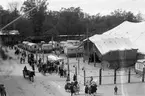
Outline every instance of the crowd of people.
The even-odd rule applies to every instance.
[[[41,70],[45,73],[47,72],[51,74],[53,71],[53,73],[57,73],[61,78],[63,77],[67,77],[67,81],[66,79],[67,82],[65,86],[66,91],[67,90],[70,90],[71,96],[75,95],[78,91],[79,94],[80,89],[77,79],[77,77],[75,73],[73,77],[73,82],[70,82],[69,78],[68,80],[69,74],[67,74],[67,69],[63,66],[65,66],[64,62],[49,62],[48,59],[46,64],[43,64],[42,62],[42,58],[39,58],[37,66],[39,71],[39,68],[41,68]],[[26,54],[26,51],[21,51],[18,49],[16,49],[15,54],[17,55],[21,54],[20,58],[20,62],[21,64],[25,63],[25,60],[28,55],[28,62],[32,68],[33,70],[34,71],[35,71],[35,67],[34,66],[36,63],[34,58],[34,54]],[[98,87],[96,83],[96,82],[93,81],[93,77],[92,76],[89,82],[86,82],[85,87],[85,91],[84,89],[85,95],[86,96],[95,96],[95,95],[97,92],[97,87]],[[117,94],[118,89],[116,85],[114,88],[114,94],[117,95]]]

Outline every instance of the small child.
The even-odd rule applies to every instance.
[[[117,94],[118,89],[116,85],[114,88],[114,94],[117,95]]]

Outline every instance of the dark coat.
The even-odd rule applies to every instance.
[[[89,92],[89,87],[87,86],[85,86],[85,94],[88,94]]]
[[[71,94],[72,93],[76,92],[74,90],[74,86],[72,84],[70,87]]]

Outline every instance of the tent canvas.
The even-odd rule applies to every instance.
[[[103,34],[99,35],[97,34],[88,38],[83,41],[86,42],[91,41],[87,44],[88,43],[84,43],[85,56],[86,55],[90,56],[89,55],[94,53],[93,46],[94,44],[95,50],[95,51],[97,55],[101,60],[101,61],[105,61],[104,60],[112,63],[121,64],[125,64],[125,61],[127,65],[133,65],[135,63],[137,54],[137,51],[139,47],[132,41],[138,39],[139,34],[135,33],[133,34],[135,35],[129,35],[132,33],[129,31],[135,31],[131,29],[133,27],[136,27],[136,32],[138,28],[142,28],[139,25],[142,25],[140,24],[136,23],[132,23],[129,26],[130,22],[126,21],[127,22],[124,22],[118,26],[114,28]],[[131,33],[128,35],[124,35],[128,33]],[[136,24],[138,24],[138,26],[137,28],[136,26]],[[123,36],[122,32],[125,32]],[[124,57],[124,59],[121,58]],[[124,30],[127,29],[129,30]],[[119,32],[118,34],[116,33]],[[141,23],[143,24],[145,23]],[[131,25],[132,27],[130,27]]]
[[[112,35],[117,36],[128,37],[134,45],[135,46],[138,48],[138,52],[145,54],[145,49],[144,51],[145,45],[143,44],[145,40],[145,29],[144,25],[145,27],[145,22],[143,22],[135,23],[126,21],[124,22],[118,26],[104,33],[103,35]]]
[[[48,61],[54,62],[55,61],[62,61],[64,59],[62,58],[61,58],[53,54],[49,54],[47,57]]]
[[[137,49],[137,47],[133,44],[132,43],[129,39],[130,38],[117,37],[113,35],[95,35],[89,38],[89,39],[94,45],[95,43],[95,45],[98,49],[102,55],[103,55],[111,51],[120,50],[135,49]]]

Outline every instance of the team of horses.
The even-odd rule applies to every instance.
[[[26,67],[26,65],[23,70],[23,76],[24,78],[28,78],[30,81],[34,82],[34,80],[35,72],[33,71],[28,70]]]

